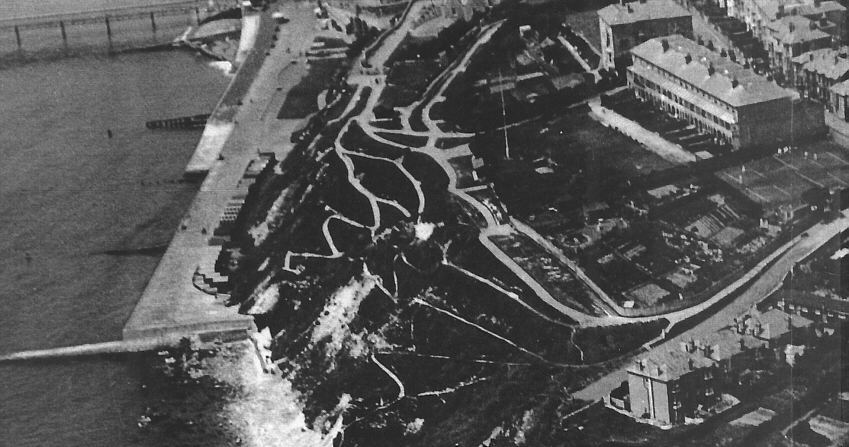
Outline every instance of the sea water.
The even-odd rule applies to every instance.
[[[111,56],[101,53],[4,64],[0,72],[0,299],[0,353],[120,339],[124,325],[198,187],[179,180],[200,136],[200,131],[154,131],[144,128],[146,120],[210,113],[229,80],[206,60],[184,50]],[[144,374],[124,356],[0,365],[0,446],[98,446],[161,445],[162,439],[152,439],[136,424],[153,399],[143,388]],[[196,445],[214,445],[198,438]]]

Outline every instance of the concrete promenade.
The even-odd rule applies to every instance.
[[[166,337],[174,333],[184,334],[224,331],[249,328],[254,324],[251,317],[238,314],[235,308],[228,308],[215,302],[215,298],[196,289],[192,283],[192,275],[200,265],[211,266],[217,257],[220,247],[208,245],[208,240],[233,195],[249,163],[262,151],[274,152],[281,160],[288,148],[275,144],[284,137],[269,133],[267,126],[276,119],[276,114],[290,88],[307,73],[306,63],[292,66],[291,61],[300,58],[299,51],[307,49],[318,32],[310,4],[306,2],[287,3],[279,9],[292,21],[281,27],[278,44],[265,59],[234,117],[235,125],[220,152],[221,158],[216,157],[193,203],[185,215],[168,249],[160,262],[123,331],[125,339],[152,337]],[[283,127],[277,125],[273,130],[284,131]]]

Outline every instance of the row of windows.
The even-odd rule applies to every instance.
[[[718,106],[730,112],[734,113],[734,108],[730,105],[701,89],[684,80],[670,72],[654,65],[649,62],[639,58],[635,58],[634,63],[646,69],[660,73],[664,77],[671,80],[680,86],[686,89],[697,93]]]
[[[700,116],[704,120],[712,122],[714,125],[722,127],[729,131],[732,130],[732,125],[714,115],[707,113],[704,109],[699,107],[664,88],[651,81],[640,76],[634,75],[633,80],[634,84],[641,86],[665,96],[670,102],[674,102],[681,108],[690,111],[692,115]]]

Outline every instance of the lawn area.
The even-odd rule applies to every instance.
[[[675,166],[621,133],[606,127],[589,116],[582,107],[546,122],[533,122],[513,128],[507,133],[512,153],[524,159],[532,160],[542,156],[550,157],[554,161],[565,166],[575,166],[575,154],[583,152],[586,164],[598,164],[604,167],[611,167],[628,177],[635,177],[667,169]],[[503,151],[503,144],[496,151]]]
[[[418,100],[431,81],[440,73],[443,67],[437,59],[417,59],[398,61],[393,63],[386,80],[387,85],[378,101],[378,107],[390,108],[407,106]]]

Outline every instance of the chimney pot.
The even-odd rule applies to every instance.
[[[711,62],[708,66],[708,76],[712,76],[715,72],[715,68]]]
[[[733,78],[732,81],[732,88],[735,88],[739,86],[739,81],[737,78]],[[738,326],[739,328],[739,324],[738,322]],[[738,331],[739,333],[739,330]]]
[[[792,22],[788,24],[788,28],[791,33],[795,31],[795,26]]]
[[[669,50],[669,43],[667,39],[662,39],[661,43],[663,52],[665,52]]]
[[[809,22],[809,26],[811,30],[813,30],[817,29],[817,21],[812,20]]]
[[[685,58],[685,64],[688,64],[692,62],[692,57],[689,53],[687,55],[686,53],[684,60]]]

